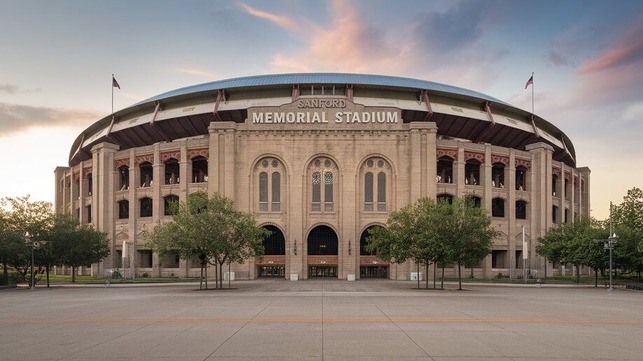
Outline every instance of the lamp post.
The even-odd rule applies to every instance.
[[[31,249],[31,256],[30,275],[30,289],[33,290],[35,289],[34,274],[34,243],[32,240],[32,235],[27,231],[24,236],[25,238],[25,243],[30,245]]]
[[[604,247],[604,249],[608,249],[609,251],[609,290],[610,292],[614,290],[613,286],[612,273],[613,273],[612,268],[612,250],[614,246],[617,242],[617,237],[615,233],[614,233],[609,236],[607,240],[605,240]]]

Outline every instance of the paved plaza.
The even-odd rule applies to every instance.
[[[337,280],[308,280],[293,282],[281,280],[233,281],[233,289],[198,291],[198,284],[150,286],[113,285],[108,288],[96,286],[0,290],[0,360],[639,360],[643,359],[643,292],[619,289],[609,293],[605,288],[467,285],[462,292],[449,285],[447,290],[416,290],[414,282],[378,280],[343,281]]]

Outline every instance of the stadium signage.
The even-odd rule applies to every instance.
[[[400,110],[392,108],[373,108],[355,104],[345,99],[301,99],[281,107],[259,108],[250,108],[248,112],[248,121],[252,124],[350,124],[356,125],[363,124],[394,124],[401,123]]]

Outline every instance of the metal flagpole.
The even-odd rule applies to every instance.
[[[535,115],[534,104],[534,84],[533,80],[534,72],[532,72],[532,76],[531,77],[532,81],[531,85],[532,89],[532,115]]]
[[[114,78],[114,74],[112,74],[111,89],[111,111],[112,117],[114,112],[114,110],[113,112],[114,104]]]

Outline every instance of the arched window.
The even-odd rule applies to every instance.
[[[194,183],[198,183],[207,182],[208,178],[208,161],[205,157],[201,156],[196,157],[192,158],[192,179]]]
[[[119,189],[121,190],[125,190],[129,189],[129,168],[127,165],[123,165],[118,168],[119,178]]]
[[[465,168],[465,185],[480,185],[480,162],[476,159],[470,159],[466,161]]]
[[[516,219],[526,219],[527,217],[527,202],[523,200],[519,200],[515,202],[516,211]]]
[[[438,194],[437,197],[436,196],[438,202],[447,202],[450,204],[454,203],[453,202],[453,195],[444,193],[440,194]]]
[[[436,179],[438,183],[452,183],[453,179],[453,159],[447,156],[443,156],[438,159],[437,164],[437,174]]]
[[[504,177],[505,169],[505,165],[502,163],[494,163],[492,166],[492,186],[498,188],[504,188],[505,181]]]
[[[472,206],[476,208],[480,208],[481,206],[481,198],[473,195],[470,195],[466,197],[466,200],[470,206]]]
[[[337,172],[337,168],[335,164],[331,159],[324,157],[319,157],[314,159],[309,166],[309,171],[311,188],[311,211],[316,212],[334,212],[334,195],[335,173]]]
[[[560,195],[560,192],[557,193],[558,189],[558,175],[554,174],[552,176],[552,195],[555,196]]]
[[[376,157],[367,159],[362,167],[362,171],[364,182],[363,186],[364,194],[364,211],[370,211],[387,212],[387,174],[390,170],[390,166],[384,159]],[[374,177],[376,173],[378,177]]]
[[[360,256],[376,255],[376,252],[370,252],[367,250],[367,246],[370,240],[369,238],[370,234],[369,232],[373,229],[381,228],[383,226],[375,225],[368,227],[367,229],[362,232],[360,239]]]
[[[118,202],[118,218],[121,219],[128,219],[129,217],[129,201],[127,200],[122,200]]]
[[[144,162],[139,165],[140,178],[140,186],[143,187],[151,187],[153,184],[153,167],[151,163],[149,162]]]
[[[285,239],[284,235],[281,230],[277,227],[272,225],[262,227],[271,232],[269,236],[263,239],[264,255],[285,255]]]
[[[169,195],[165,197],[164,198],[164,215],[168,216],[176,214],[176,212],[178,212],[179,201],[179,197],[175,195]]]
[[[493,198],[492,201],[492,217],[505,217],[505,200],[501,198]]]
[[[148,197],[146,197],[140,199],[140,217],[152,217],[153,215],[153,208],[152,203],[153,205],[152,199]]]
[[[258,189],[259,211],[266,212],[277,212],[281,211],[281,191],[282,187],[281,183],[282,175],[284,168],[281,162],[275,158],[266,157],[260,160],[255,167],[255,174],[258,174]]]
[[[338,237],[334,230],[331,227],[320,225],[311,230],[307,240],[307,255],[338,255]]]
[[[164,178],[165,184],[176,184],[180,182],[180,169],[178,160],[174,159],[175,158],[171,158],[164,162],[165,169]]]
[[[526,168],[522,166],[518,166],[516,169],[515,174],[515,189],[520,191],[527,190],[527,170]]]

